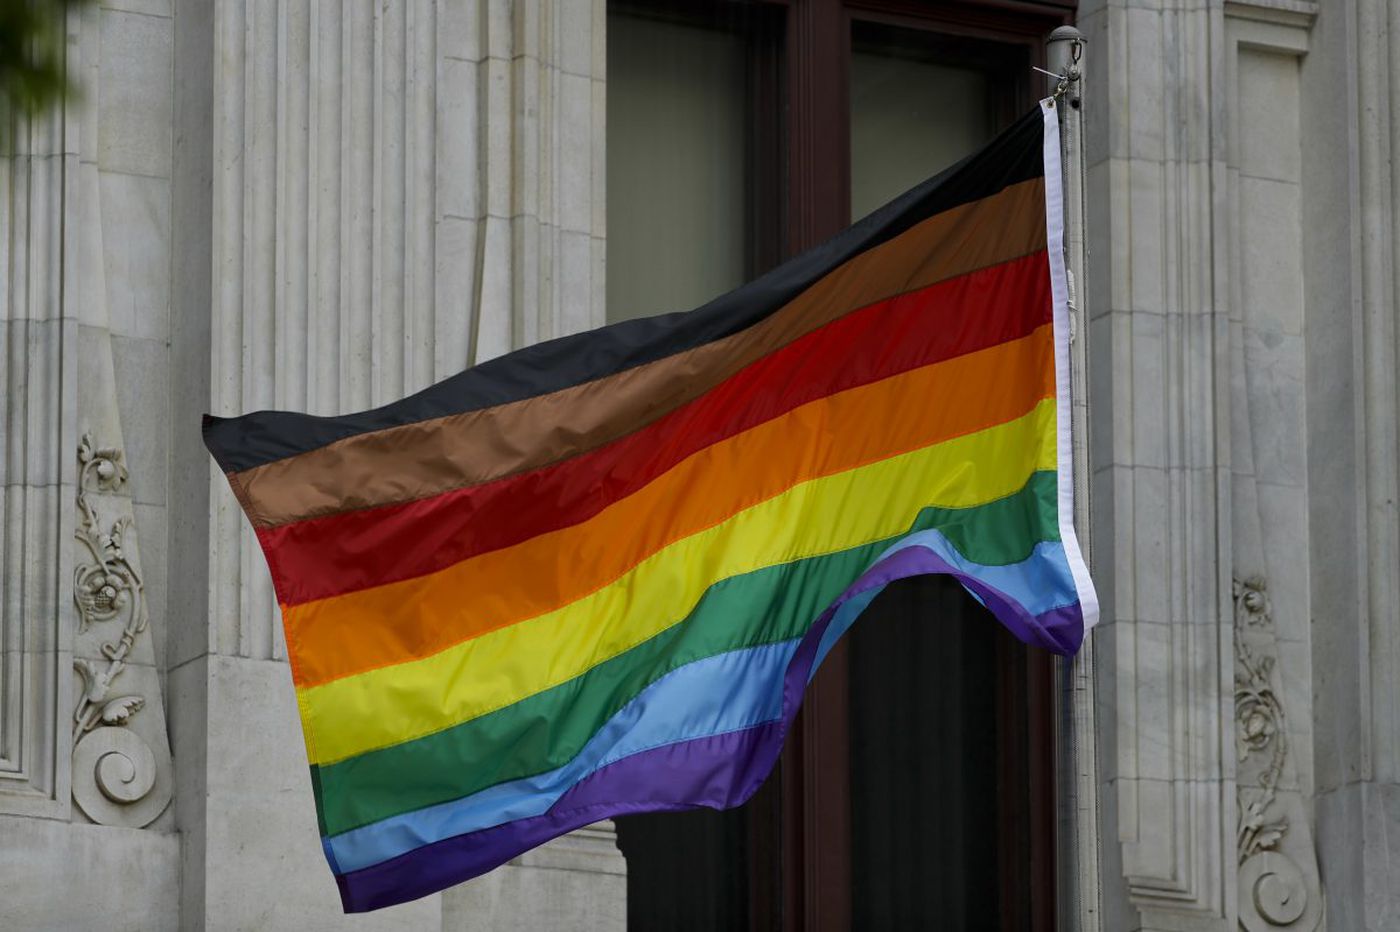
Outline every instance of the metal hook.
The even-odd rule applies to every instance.
[[[1057,85],[1052,95],[1057,101],[1067,93],[1069,84],[1071,78],[1069,74],[1058,74],[1036,66],[1032,66],[1032,70],[1053,78],[1057,79]]]

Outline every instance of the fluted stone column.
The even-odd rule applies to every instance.
[[[183,234],[175,246],[173,348],[178,381],[188,393],[172,399],[173,491],[181,524],[172,534],[172,600],[183,608],[170,648],[184,856],[181,921],[223,929],[257,924],[336,929],[344,922],[319,846],[284,642],[267,571],[240,510],[198,442],[198,414],[285,408],[328,414],[381,405],[508,349],[603,323],[603,1],[599,0],[507,0],[314,3],[295,0],[188,0],[175,6],[175,217]],[[363,917],[357,928],[489,928],[488,915],[548,918],[562,928],[616,928],[623,917],[626,877],[608,825],[554,844],[464,889]]]

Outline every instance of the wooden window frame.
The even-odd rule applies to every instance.
[[[901,0],[774,0],[787,8],[788,118],[786,127],[788,175],[786,244],[790,256],[819,243],[849,224],[850,174],[849,77],[852,27],[859,20],[946,35],[983,39],[1025,47],[1028,63],[1044,68],[1044,39],[1055,27],[1072,22],[1075,0],[1054,0],[1045,4],[1000,0],[936,3]],[[849,657],[844,641],[830,653],[808,689],[803,710],[793,728],[780,765],[782,812],[782,929],[836,930],[849,928],[851,917],[851,826],[849,771]],[[1031,890],[1031,929],[1053,929],[1055,792],[1052,660],[1045,652],[1020,650],[1007,635],[998,641],[1003,670],[1013,666],[1017,674],[1004,676],[998,702],[1001,720],[1028,708],[1027,743],[1001,740],[999,781],[1008,793],[1011,774],[1031,772],[1030,827],[1001,822],[1001,850],[1033,840],[1027,877],[1010,871],[1002,873],[1002,927],[1015,929],[1018,919],[1010,913],[1018,890]],[[1030,106],[1035,81],[1027,74],[1024,105]],[[763,928],[758,902],[753,927]],[[1031,695],[1044,699],[1031,706]]]

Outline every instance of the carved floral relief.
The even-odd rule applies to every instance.
[[[150,823],[168,804],[171,793],[168,752],[163,743],[158,752],[131,726],[148,701],[130,676],[124,677],[139,639],[149,628],[148,606],[139,566],[125,539],[133,532],[132,516],[115,507],[116,516],[104,512],[102,498],[123,494],[127,472],[120,449],[95,447],[89,435],[84,435],[77,451],[80,464],[77,499],[79,518],[76,536],[86,554],[80,557],[74,569],[73,592],[81,636],[92,629],[104,633],[95,656],[75,656],[73,664],[83,683],[73,715],[73,795],[83,812],[97,823],[139,827]]]
[[[1234,581],[1235,715],[1235,745],[1239,772],[1237,794],[1238,811],[1237,844],[1240,925],[1249,932],[1283,928],[1301,930],[1315,929],[1321,916],[1321,895],[1311,854],[1310,831],[1294,799],[1279,799],[1288,756],[1289,742],[1285,711],[1277,687],[1277,646],[1266,582],[1258,577]],[[1291,848],[1307,852],[1307,874],[1284,844],[1290,832],[1300,835]]]

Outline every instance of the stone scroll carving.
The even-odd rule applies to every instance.
[[[1273,617],[1265,582],[1258,577],[1233,582],[1235,668],[1234,683],[1238,818],[1237,833],[1239,922],[1249,932],[1277,929],[1314,930],[1322,914],[1322,900],[1311,835],[1289,757],[1289,735],[1281,693]]]
[[[77,497],[80,552],[74,563],[73,596],[78,616],[77,646],[73,662],[82,684],[72,718],[73,741],[72,796],[86,816],[101,824],[140,827],[152,822],[168,805],[172,791],[171,763],[162,714],[138,716],[149,704],[159,709],[159,687],[149,635],[148,606],[141,575],[130,506],[124,495],[127,473],[120,449],[99,447],[85,434],[77,452],[80,465]]]

